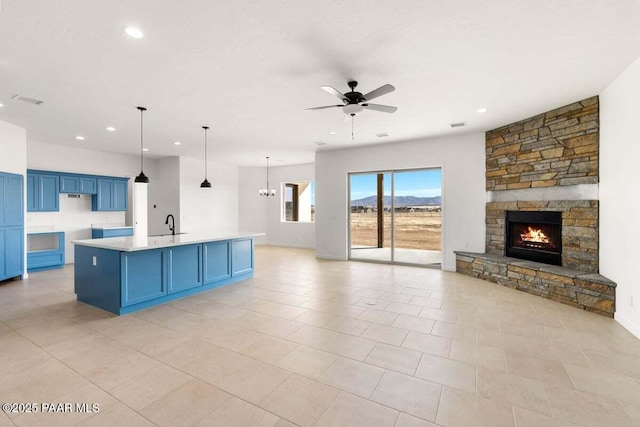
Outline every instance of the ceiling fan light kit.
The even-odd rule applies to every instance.
[[[358,81],[349,81],[347,84],[351,90],[350,92],[342,93],[330,86],[322,86],[321,88],[330,94],[340,99],[344,103],[341,105],[332,105],[308,108],[305,110],[317,110],[333,108],[341,108],[344,114],[351,117],[352,121],[352,140],[354,140],[353,121],[354,117],[366,109],[389,113],[393,113],[397,111],[397,107],[384,105],[374,104],[369,103],[369,101],[385,94],[395,91],[395,87],[389,84],[386,84],[366,94],[355,91]]]

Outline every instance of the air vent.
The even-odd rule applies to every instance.
[[[459,122],[457,123],[452,123],[450,124],[451,128],[465,127],[468,124],[465,122]]]
[[[74,199],[78,199],[82,198],[82,195],[80,194],[67,194],[67,198]]]
[[[328,145],[325,142],[321,141],[316,141],[315,144],[316,145],[320,146],[324,145]]]
[[[12,96],[11,99],[20,101],[28,103],[35,105],[39,105],[43,103],[43,101],[37,99],[19,95],[15,94],[17,95]]]
[[[381,133],[375,133],[376,136],[380,138],[387,137],[389,136],[388,133],[384,132],[379,132]]]

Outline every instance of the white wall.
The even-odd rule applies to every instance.
[[[485,137],[483,132],[422,140],[316,153],[315,173],[316,177],[316,257],[335,259],[348,259],[348,245],[347,219],[348,215],[348,173],[369,171],[437,167],[442,167],[443,233],[443,269],[455,272],[455,250],[484,252],[485,246]]]
[[[180,231],[188,233],[197,231],[234,232],[238,231],[239,183],[239,168],[235,166],[212,162],[208,162],[208,179],[213,187],[209,189],[201,189],[200,184],[204,178],[203,161],[182,157],[180,157],[180,188],[179,192],[180,204]]]
[[[150,178],[149,189],[152,190],[148,202],[148,231],[149,235],[165,234],[169,232],[169,226],[165,224],[166,219],[168,214],[172,214],[175,219],[175,229],[177,233],[181,230],[180,225],[180,157],[168,157],[156,161],[156,165],[159,172],[152,180]]]
[[[27,158],[27,153],[26,130],[3,121],[0,121],[0,171],[9,173],[13,173],[23,175],[24,201],[24,212],[26,220],[26,180]],[[26,278],[26,251],[25,249],[23,264]],[[26,249],[26,226],[25,227],[25,235],[24,244]]]
[[[634,231],[640,215],[640,198],[638,198],[638,169],[637,162],[640,157],[640,148],[637,125],[640,114],[640,59],[638,59],[604,90],[600,96],[600,267],[600,273],[617,283],[615,319],[640,338],[640,285],[637,268],[637,237]],[[631,301],[632,297],[634,302],[632,307]]]
[[[269,197],[259,196],[258,190],[264,188],[266,184],[266,168],[260,167],[243,167],[239,169],[239,229],[242,231],[267,233],[267,205],[273,203],[277,203],[279,195],[275,197]],[[267,244],[270,235],[256,237],[254,240],[256,245]],[[272,184],[271,188],[276,188]]]
[[[31,141],[27,141],[27,168],[34,169],[134,178],[140,171],[139,157],[110,153]],[[91,224],[106,223],[125,224],[125,212],[97,212],[91,211],[91,196],[83,195],[81,199],[69,199],[66,194],[60,194],[60,212],[29,212],[26,216],[25,227],[34,229],[48,227],[65,232],[65,263],[74,263],[74,248],[70,242],[74,240],[91,238]],[[157,169],[153,160],[145,160],[145,173],[150,177],[151,183],[157,178]],[[151,197],[152,189],[150,185],[149,192]]]
[[[281,213],[282,197],[282,184],[286,182],[309,182],[315,180],[315,168],[314,163],[288,166],[270,167],[270,188],[276,189],[277,193],[275,197],[269,197],[259,196],[258,190],[266,187],[266,168],[240,168],[240,229],[247,231],[258,231],[267,233],[266,237],[257,239],[256,244],[267,244],[281,246],[308,248],[315,248],[315,223],[305,222],[283,222]]]

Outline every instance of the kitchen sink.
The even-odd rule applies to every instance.
[[[175,235],[172,233],[167,233],[165,234],[150,235],[147,237],[157,237],[170,236]],[[186,233],[175,233],[176,236],[177,235],[188,234]]]

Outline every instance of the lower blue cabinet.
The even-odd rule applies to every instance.
[[[207,284],[226,279],[231,277],[231,241],[216,241],[216,242],[203,243],[204,256],[204,283]]]
[[[117,314],[125,314],[252,277],[253,273],[253,254],[245,251],[253,252],[253,242],[251,238],[243,239],[218,241],[131,251],[123,251],[86,246],[79,243],[75,245],[74,287],[78,300]],[[239,257],[235,269],[231,269],[234,262],[231,255]]]
[[[166,253],[164,249],[151,250],[121,253],[121,305],[124,307],[158,298],[167,294]]]
[[[232,240],[232,250],[231,257],[232,275],[234,276],[247,273],[253,271],[253,239],[250,238],[246,239]]]
[[[168,293],[170,294],[203,285],[202,278],[201,259],[202,245],[198,245],[178,246],[167,249],[168,255]]]
[[[0,227],[0,281],[6,279],[23,275],[24,271],[23,266],[23,259],[24,235],[22,226],[14,226],[10,227]]]
[[[53,231],[52,232],[36,233],[28,233],[27,238],[27,271],[31,272],[64,267],[65,261],[65,233]]]

